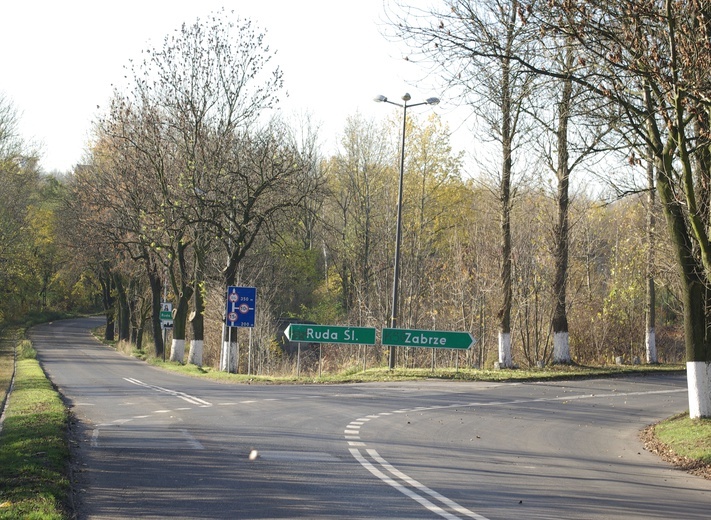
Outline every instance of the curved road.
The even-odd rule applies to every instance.
[[[57,322],[32,329],[32,339],[44,369],[68,401],[77,419],[74,452],[75,500],[79,518],[101,519],[168,518],[202,519],[267,518],[339,518],[612,519],[707,519],[711,508],[711,482],[678,471],[642,449],[637,436],[643,426],[687,408],[685,376],[668,375],[547,383],[504,384],[431,381],[343,385],[228,385],[169,373],[119,354],[93,340],[87,330],[102,323],[98,318]]]

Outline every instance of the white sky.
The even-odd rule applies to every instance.
[[[2,53],[0,91],[18,108],[22,138],[41,145],[43,170],[65,172],[81,161],[93,119],[98,115],[97,106],[106,107],[114,84],[120,84],[129,59],[138,57],[142,49],[162,45],[163,37],[185,22],[191,23],[223,7],[241,17],[250,19],[267,32],[267,42],[277,53],[277,62],[282,69],[289,97],[281,106],[286,113],[310,112],[315,120],[322,123],[322,140],[332,147],[347,118],[359,112],[365,117],[386,118],[395,107],[373,103],[372,98],[380,93],[396,100],[407,91],[415,102],[439,93],[415,86],[423,77],[423,69],[402,59],[407,52],[382,37],[379,26],[383,19],[383,0],[125,0],[114,2],[95,0],[4,0],[0,12],[0,47]],[[443,115],[454,109],[444,100],[437,108],[422,107],[423,111],[434,110]]]

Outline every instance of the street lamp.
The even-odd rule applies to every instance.
[[[396,236],[394,265],[393,284],[392,301],[390,325],[391,328],[397,328],[398,312],[398,296],[400,261],[401,227],[404,168],[405,146],[407,116],[407,108],[423,105],[436,105],[440,102],[439,98],[432,97],[423,102],[407,105],[412,97],[407,93],[402,96],[403,104],[388,100],[388,98],[382,95],[375,97],[374,101],[392,104],[403,109],[403,123],[402,127],[399,180],[397,205]],[[395,346],[389,346],[389,369],[392,370],[395,366]]]

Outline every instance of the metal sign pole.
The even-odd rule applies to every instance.
[[[226,370],[229,374],[231,367],[231,353],[232,347],[231,349],[232,341],[232,327],[227,327],[228,331],[227,335],[228,339],[227,338],[226,355]]]
[[[301,377],[300,376],[300,367],[301,347],[301,343],[298,343],[297,348],[297,378]]]

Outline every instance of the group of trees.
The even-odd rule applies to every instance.
[[[692,417],[711,415],[711,343],[709,339],[709,286],[711,271],[709,256],[709,115],[711,110],[708,67],[711,56],[710,6],[703,0],[596,1],[448,0],[416,17],[407,12],[396,21],[399,36],[413,41],[423,54],[449,73],[449,83],[467,98],[473,93],[496,114],[490,126],[501,148],[501,203],[503,267],[501,273],[504,297],[499,328],[501,361],[508,362],[510,256],[508,227],[510,174],[520,114],[543,115],[543,121],[549,121],[558,191],[558,216],[556,228],[556,310],[553,324],[556,360],[567,361],[567,327],[565,313],[565,260],[569,175],[576,160],[570,155],[571,149],[586,153],[604,148],[624,150],[633,162],[640,158],[648,164],[649,191],[656,188],[667,223],[681,276],[680,281]],[[589,122],[578,144],[570,136],[579,115]],[[648,306],[648,336],[652,331],[652,303]],[[552,107],[540,107],[541,94],[546,94]],[[648,281],[650,303],[654,285]],[[648,217],[650,230],[655,219]]]
[[[430,10],[391,10],[393,35],[413,44],[412,62],[426,60],[448,95],[471,107],[479,124],[471,149],[459,154],[452,149],[449,129],[435,114],[410,115],[407,124],[399,327],[471,330],[480,343],[465,359],[472,365],[531,365],[553,362],[608,363],[616,358],[679,361],[679,324],[683,321],[687,360],[697,363],[694,373],[707,371],[709,175],[706,12],[704,3],[664,1],[636,2],[479,1],[449,0]],[[236,371],[246,354],[220,340],[225,285],[257,285],[260,310],[245,370],[262,369],[282,358],[274,342],[278,317],[289,316],[320,322],[382,327],[390,314],[400,132],[398,117],[380,124],[356,114],[345,122],[338,150],[326,156],[320,148],[318,130],[308,119],[292,122],[276,114],[283,78],[261,33],[250,24],[221,13],[185,26],[128,68],[128,85],[116,89],[108,111],[98,121],[86,160],[64,179],[42,177],[25,153],[3,161],[3,175],[23,167],[39,203],[3,208],[3,229],[32,230],[26,250],[42,259],[72,258],[73,277],[54,264],[42,276],[75,288],[92,282],[108,316],[107,333],[141,346],[148,331],[158,356],[164,353],[158,310],[165,293],[175,306],[170,359],[184,361],[185,339],[192,339],[187,361]],[[459,361],[459,353],[402,350],[400,364]],[[338,364],[350,363],[364,351],[341,349]],[[600,197],[601,186],[611,184],[626,198]],[[671,233],[654,227],[663,212]],[[361,355],[381,361],[378,348]],[[48,256],[41,247],[63,249]]]
[[[137,277],[105,259],[108,251],[117,250],[110,258],[126,257],[129,267],[142,269],[151,297],[142,318],[152,317],[152,329],[158,354],[162,353],[158,315],[164,283],[168,280],[175,302],[170,360],[183,361],[188,321],[192,339],[188,362],[203,364],[204,314],[207,292],[211,283],[224,288],[242,278],[242,261],[258,239],[282,231],[286,221],[295,218],[291,209],[304,207],[319,185],[319,172],[310,150],[280,121],[263,116],[276,103],[282,81],[279,68],[270,68],[271,53],[249,21],[236,24],[223,16],[215,15],[204,24],[199,21],[166,38],[162,48],[147,51],[145,60],[130,69],[131,82],[125,91],[116,91],[108,112],[96,126],[96,135],[87,164],[78,169],[69,183],[70,214],[77,224],[75,242],[86,241],[86,250],[93,250],[108,285],[114,287],[126,312],[119,320],[119,339],[128,340],[130,304],[123,295]]]
[[[85,310],[92,308],[96,304],[90,282],[84,277],[81,267],[68,262],[67,250],[62,247],[57,235],[58,224],[55,216],[62,204],[64,193],[64,186],[58,178],[41,174],[38,150],[20,135],[19,127],[20,117],[11,100],[0,94],[0,325],[21,319],[30,314],[43,312],[51,308],[56,311]]]

